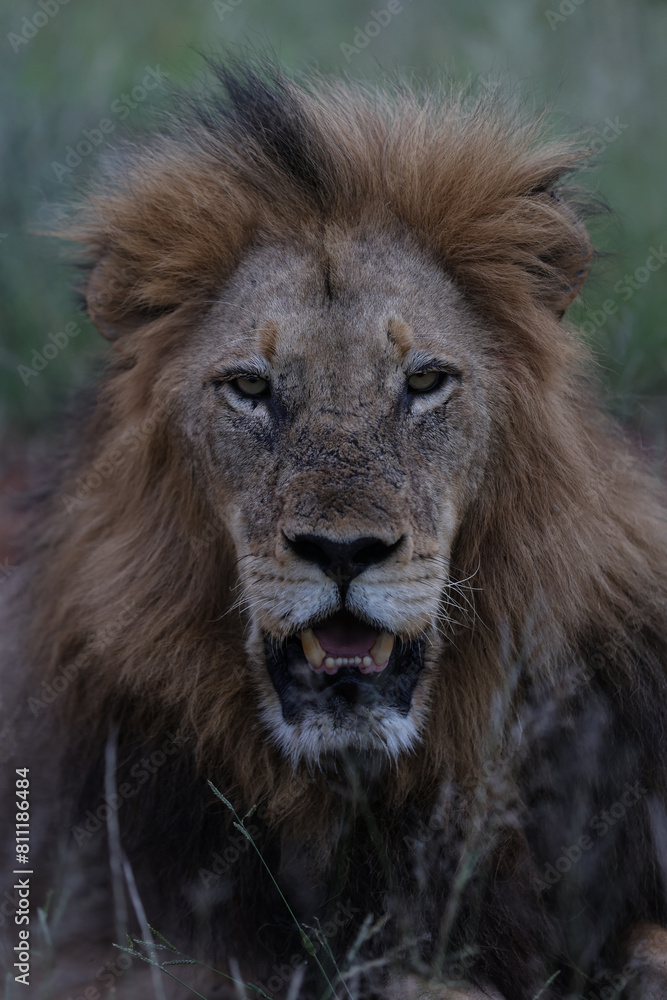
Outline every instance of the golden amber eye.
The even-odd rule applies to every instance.
[[[443,373],[439,371],[426,371],[424,372],[414,372],[408,379],[408,386],[411,391],[416,392],[428,392],[436,388],[442,380]]]
[[[234,384],[239,391],[245,395],[252,396],[259,396],[267,392],[269,384],[267,380],[259,376],[251,375],[237,377],[234,381]]]

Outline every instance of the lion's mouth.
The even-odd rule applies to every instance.
[[[347,612],[341,612],[278,643],[272,636],[265,636],[264,643],[267,669],[280,700],[284,722],[297,722],[308,713],[325,714],[341,726],[353,726],[359,717],[366,717],[379,708],[393,709],[406,716],[410,709],[414,688],[424,664],[425,641],[421,639],[404,640],[386,631],[375,629]]]
[[[302,644],[304,654],[311,668],[317,673],[325,672],[331,675],[337,673],[340,668],[346,666],[355,666],[364,674],[383,671],[387,666],[395,643],[395,636],[387,631],[379,631],[362,622],[348,612],[343,611],[324,621],[302,631],[299,637]]]

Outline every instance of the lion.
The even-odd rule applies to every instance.
[[[667,735],[666,514],[659,490],[601,405],[590,351],[566,318],[595,257],[585,223],[591,200],[568,180],[588,162],[577,140],[555,139],[499,98],[374,88],[316,78],[295,84],[273,66],[214,65],[215,81],[205,93],[181,98],[161,131],[118,149],[74,206],[62,236],[80,245],[85,307],[110,346],[107,370],[84,397],[52,477],[33,497],[24,560],[4,589],[3,747],[9,816],[30,790],[30,854],[11,837],[3,911],[8,969],[52,997],[230,996],[431,998],[463,1000],[667,995]],[[27,940],[11,920],[28,890],[32,907]]]

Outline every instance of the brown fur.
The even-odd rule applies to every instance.
[[[473,631],[454,630],[429,683],[429,712],[421,746],[376,777],[388,830],[415,801],[430,807],[444,781],[463,789],[466,815],[485,760],[501,755],[509,724],[528,705],[575,697],[585,688],[584,661],[604,647],[598,682],[644,752],[637,772],[660,809],[666,794],[663,715],[654,701],[667,693],[665,673],[665,516],[653,483],[599,410],[588,382],[591,363],[586,348],[560,317],[586,277],[591,246],[562,183],[586,159],[574,143],[543,139],[541,122],[524,124],[499,104],[476,105],[456,97],[419,99],[404,90],[387,98],[349,85],[316,82],[307,92],[279,78],[275,86],[277,111],[258,82],[242,123],[213,104],[143,147],[126,151],[122,165],[85,197],[66,235],[86,249],[86,297],[92,319],[114,343],[114,359],[62,479],[39,515],[26,590],[33,617],[29,646],[30,692],[59,676],[78,654],[91,657],[54,709],[57,725],[89,728],[86,746],[102,747],[111,716],[149,741],[171,727],[189,740],[199,773],[221,784],[240,810],[264,803],[267,828],[295,841],[316,844],[320,867],[335,849],[342,826],[338,797],[327,771],[292,766],[252,720],[243,614],[230,609],[238,596],[234,534],[214,506],[185,444],[179,382],[192,357],[190,334],[205,328],[209,310],[249,253],[275,246],[343,260],[345,241],[375,239],[411,262],[442,271],[465,303],[464,323],[478,324],[489,373],[490,451],[474,497],[464,500],[451,551],[454,579],[472,579],[477,623]],[[523,833],[513,847],[503,847],[498,865],[511,881],[522,856]],[[499,710],[510,664],[526,662],[517,690]],[[411,348],[411,328],[397,320],[391,337],[402,359]],[[257,334],[269,359],[279,349],[280,333],[270,322]],[[83,496],[80,483],[107,461],[114,470]],[[269,124],[273,113],[285,133],[272,143]],[[659,920],[663,911],[638,914],[629,906],[628,917]],[[528,997],[529,975],[510,995]],[[640,848],[650,868],[651,848]]]

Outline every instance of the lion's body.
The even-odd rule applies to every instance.
[[[242,814],[257,804],[252,835],[297,917],[307,925],[321,919],[333,954],[341,962],[368,912],[390,919],[360,950],[395,971],[491,986],[509,1000],[529,1000],[555,975],[542,996],[562,997],[620,974],[624,941],[639,923],[667,923],[662,849],[667,839],[667,671],[665,514],[650,479],[600,412],[586,378],[587,354],[559,318],[585,278],[591,247],[578,219],[553,187],[581,162],[573,146],[536,142],[536,133],[503,119],[501,111],[449,101],[423,109],[408,95],[391,101],[336,87],[309,96],[288,84],[227,78],[230,103],[200,104],[174,132],[125,157],[123,169],[92,194],[70,234],[89,246],[88,311],[115,344],[118,356],[83,418],[64,465],[38,501],[24,569],[5,598],[14,636],[5,671],[5,767],[30,767],[35,795],[35,893],[57,888],[53,934],[81,982],[112,960],[128,883],[129,924],[144,933],[136,898],[141,896],[148,923],[209,964],[239,961],[244,978],[282,996],[305,953],[292,919],[259,857],[205,782],[210,779]],[[328,681],[304,655],[297,635],[336,644],[333,622],[394,644],[386,667],[375,657],[370,678],[332,664]],[[336,578],[329,563],[352,539],[365,563]],[[433,392],[410,394],[403,381],[437,371]],[[315,995],[311,959],[301,995]],[[381,993],[382,970],[366,974]],[[124,972],[115,985],[134,995]]]

